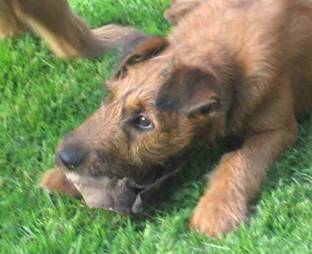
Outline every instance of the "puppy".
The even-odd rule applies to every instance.
[[[242,145],[235,150],[224,155],[211,178],[205,193],[200,199],[190,221],[190,227],[209,236],[217,237],[221,233],[230,232],[248,217],[248,205],[259,192],[267,171],[296,140],[298,132],[296,116],[312,110],[312,3],[304,0],[221,0],[217,1],[200,1],[175,21],[176,25],[168,38],[152,37],[140,42],[124,60],[116,74],[107,84],[111,94],[105,104],[78,128],[66,136],[59,146],[57,156],[64,178],[69,179],[87,200],[92,200],[93,193],[97,193],[97,199],[105,196],[100,204],[94,205],[108,209],[121,206],[123,211],[130,212],[139,186],[146,189],[164,176],[166,167],[187,152],[187,148],[200,139],[210,145],[220,137],[238,137],[243,140]],[[49,186],[53,177],[45,176],[43,186],[56,191],[56,186]],[[88,205],[92,206],[96,201],[90,201]],[[52,171],[52,175],[60,171]]]

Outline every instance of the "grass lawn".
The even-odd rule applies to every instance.
[[[223,151],[222,144],[208,152],[193,150],[192,161],[187,164],[184,172],[176,181],[174,191],[170,193],[166,202],[153,207],[154,212],[149,211],[149,216],[141,219],[121,216],[101,210],[89,209],[77,200],[55,195],[50,196],[39,189],[40,175],[46,170],[54,166],[55,147],[59,139],[68,131],[77,126],[100,105],[102,99],[106,93],[102,83],[113,71],[113,67],[116,63],[110,54],[97,61],[79,59],[70,61],[57,60],[50,52],[45,44],[33,35],[28,34],[18,39],[9,39],[0,42],[0,253],[140,253],[144,254],[159,253],[189,254],[194,253],[285,253],[289,254],[302,253],[312,253],[312,118],[308,116],[301,124],[301,134],[298,142],[271,171],[260,198],[253,208],[254,212],[249,225],[243,225],[234,232],[217,241],[192,232],[187,227],[188,219],[206,184],[205,173],[215,166]],[[170,28],[162,16],[163,10],[169,5],[169,0],[70,0],[73,8],[93,26],[109,23],[131,24],[153,34],[166,34]]]

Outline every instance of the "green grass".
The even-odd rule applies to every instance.
[[[166,201],[154,207],[155,212],[142,219],[125,217],[99,210],[89,209],[76,200],[59,196],[50,196],[41,191],[39,187],[40,176],[46,170],[53,167],[56,143],[65,133],[78,125],[99,106],[104,95],[103,82],[113,71],[114,60],[108,55],[97,61],[79,59],[70,61],[64,61],[54,58],[44,43],[31,34],[19,38],[0,41],[0,253],[143,253],[172,253],[176,254],[205,253],[312,253],[312,119],[308,117],[301,125],[301,134],[298,142],[271,171],[260,198],[253,208],[254,212],[249,225],[243,225],[235,231],[219,240],[210,239],[187,230],[187,222],[193,208],[204,189],[206,178],[202,176],[216,164],[223,150],[222,146],[216,147],[214,151],[202,152],[194,151],[184,173],[179,177],[172,192]],[[111,22],[135,25],[148,32],[156,34],[165,34],[170,27],[162,17],[163,10],[168,6],[168,0],[104,0],[71,0],[73,8],[93,26]]]

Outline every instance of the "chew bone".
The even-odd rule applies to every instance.
[[[126,178],[121,179],[105,177],[89,177],[76,174],[71,172],[67,173],[67,178],[72,181],[81,194],[87,205],[87,206],[95,208],[100,208],[123,214],[135,213],[134,214],[142,213],[146,204],[156,199],[159,195],[160,191],[168,181],[178,174],[181,171],[182,167],[178,167],[173,170],[166,170],[162,176],[153,183],[145,186],[136,184],[134,181]]]

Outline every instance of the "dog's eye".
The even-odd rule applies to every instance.
[[[154,124],[145,116],[143,115],[139,115],[138,117],[134,119],[134,123],[137,128],[141,130],[150,130],[154,128]]]

